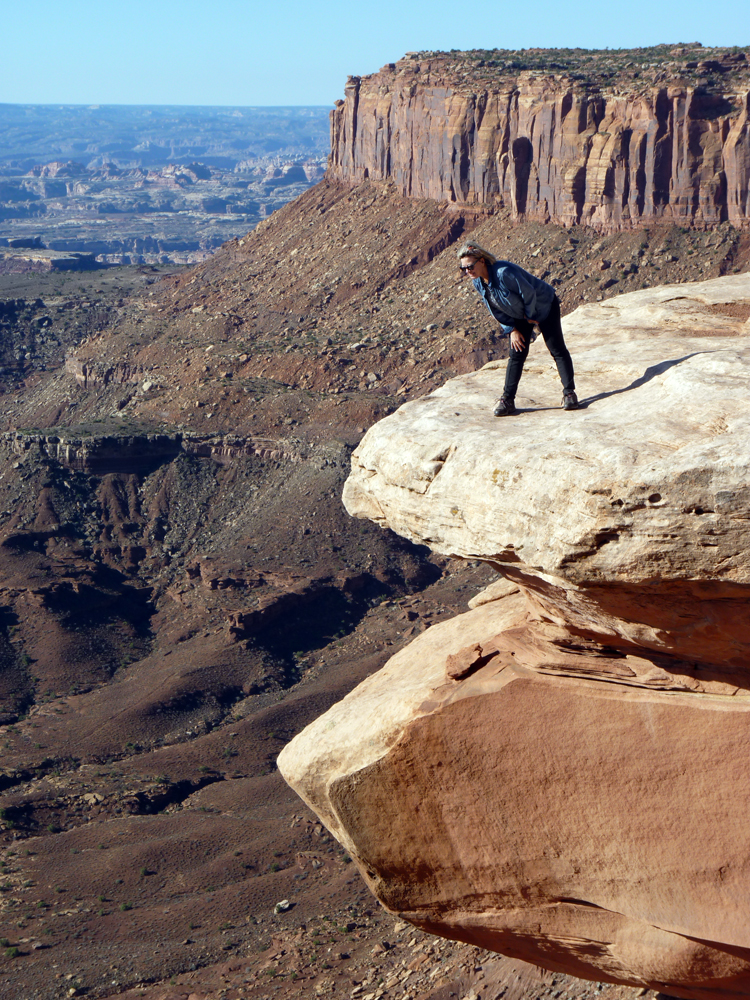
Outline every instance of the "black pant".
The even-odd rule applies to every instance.
[[[555,361],[563,386],[564,392],[573,392],[575,388],[573,366],[570,354],[565,344],[561,325],[560,300],[555,296],[548,316],[538,324],[544,338],[547,347]],[[525,319],[516,320],[515,327],[524,336],[525,346],[520,352],[511,347],[508,361],[503,395],[506,399],[514,400],[529,350],[533,325]]]

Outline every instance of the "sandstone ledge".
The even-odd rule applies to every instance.
[[[750,632],[729,628],[734,638],[712,636],[712,648],[696,649],[698,624],[674,609],[679,601],[711,601],[736,615],[750,585],[750,393],[750,275],[741,275],[704,282],[640,291],[579,309],[563,322],[575,365],[578,391],[585,408],[572,414],[561,411],[559,376],[541,338],[532,346],[517,400],[521,414],[500,420],[492,416],[493,401],[502,390],[504,362],[492,362],[479,372],[454,379],[429,396],[407,404],[370,430],[354,453],[343,501],[351,514],[372,519],[440,553],[494,562],[506,576],[528,587],[552,618],[576,616],[579,626],[669,652],[744,665]]]
[[[750,990],[750,933],[746,924],[750,817],[749,579],[750,277],[742,276],[639,292],[578,310],[565,321],[584,410],[566,414],[559,406],[559,380],[541,340],[533,347],[521,385],[520,416],[498,420],[490,415],[503,376],[494,363],[404,407],[371,429],[356,450],[344,497],[347,507],[439,552],[492,562],[507,579],[473,601],[474,610],[427,631],[287,746],[278,761],[283,774],[347,848],[382,904],[425,929],[582,977],[645,986],[686,998],[744,997]]]

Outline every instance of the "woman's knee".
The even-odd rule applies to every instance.
[[[572,362],[570,353],[564,343],[562,345],[558,344],[551,345],[547,344],[550,353],[555,360],[559,359],[563,361]]]

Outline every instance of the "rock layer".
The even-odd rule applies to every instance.
[[[331,114],[330,176],[353,183],[368,179],[391,179],[403,196],[511,209],[515,216],[570,225],[584,223],[611,231],[660,220],[710,226],[723,221],[746,226],[750,213],[749,187],[750,171],[749,93],[744,77],[713,92],[677,77],[646,88],[600,86],[563,74],[528,70],[511,75],[499,73],[484,82],[466,79],[444,54],[425,58],[406,58],[369,76],[349,78],[344,99]]]
[[[686,998],[744,996],[750,988],[750,939],[745,918],[750,850],[750,732],[748,496],[750,277],[738,277],[638,292],[579,310],[564,321],[585,408],[574,414],[560,410],[558,376],[542,344],[533,345],[521,385],[520,416],[499,421],[490,415],[500,378],[496,362],[404,407],[369,431],[355,453],[344,499],[348,509],[444,553],[492,562],[506,578],[473,601],[474,610],[429,630],[290,743],[278,760],[283,774],[348,849],[383,905],[428,930],[582,977],[645,986]]]

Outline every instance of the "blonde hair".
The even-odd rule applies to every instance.
[[[484,259],[488,264],[492,264],[496,263],[498,259],[490,252],[477,243],[471,241],[467,241],[458,248],[456,255],[459,260],[464,257],[472,257],[476,259]]]

